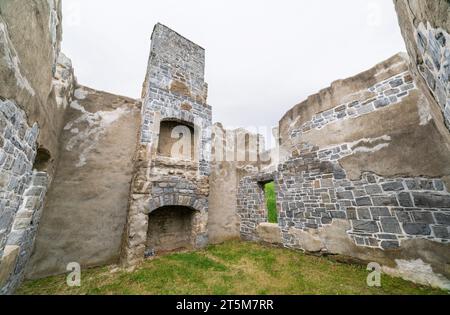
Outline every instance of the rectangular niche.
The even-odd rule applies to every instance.
[[[158,145],[158,155],[178,160],[185,160],[194,161],[195,153],[195,131],[193,126],[186,123],[184,123],[177,121],[170,120],[166,121],[161,121]]]

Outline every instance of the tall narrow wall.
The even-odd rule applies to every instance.
[[[24,275],[24,271],[32,251],[45,200],[45,195],[53,177],[58,158],[59,139],[66,107],[71,99],[75,80],[70,60],[60,53],[61,29],[61,2],[56,0],[42,1],[6,0],[0,2],[0,192],[0,294],[11,293],[20,283]]]
[[[147,240],[149,214],[159,208],[166,206],[180,206],[187,207],[194,211],[192,233],[193,247],[201,247],[207,245],[207,228],[211,143],[212,109],[207,103],[207,85],[204,80],[205,50],[162,24],[157,24],[153,32],[149,62],[143,92],[143,101],[140,134],[140,141],[135,160],[135,171],[132,185],[127,225],[124,237],[123,252],[123,264],[134,264],[142,260],[146,255],[146,238]],[[175,138],[180,134],[191,140],[190,130],[194,129],[194,158],[172,157],[162,156],[158,150],[161,139],[161,122],[175,122],[183,126],[178,134],[172,133],[170,137]]]

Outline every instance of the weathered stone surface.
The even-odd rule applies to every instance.
[[[448,60],[450,23],[449,14],[450,5],[448,1],[430,1],[432,2],[420,1],[394,0],[395,5],[399,20],[400,27],[411,59],[415,77],[429,93],[433,96],[435,109],[441,113],[440,117],[436,115],[438,123],[443,120],[448,129],[450,126],[450,117],[445,116],[445,107],[450,96],[449,91],[450,81],[448,78],[445,65],[448,65]]]
[[[414,201],[414,202],[417,207],[430,208],[450,208],[450,196],[441,194],[431,193],[413,192],[412,194]]]
[[[398,197],[398,199],[400,206],[405,207],[414,207],[414,205],[412,201],[411,196],[409,193],[403,192],[401,193],[399,193],[397,197]]]
[[[406,233],[412,235],[429,235],[431,234],[431,230],[428,224],[418,223],[403,223],[403,228]]]
[[[434,217],[435,217],[437,223],[445,225],[450,226],[450,213],[434,213]]]
[[[370,221],[354,220],[356,221],[352,221],[353,229],[357,231],[367,232],[371,233],[375,233],[379,231],[378,225],[377,225],[375,221]]]
[[[384,217],[386,218],[381,218],[380,220],[383,232],[397,234],[402,234],[402,230],[401,229],[399,223],[396,218],[392,217]]]
[[[15,265],[19,254],[20,248],[19,246],[6,246],[2,256],[0,260],[0,288],[3,287],[10,277],[14,270]]]
[[[275,244],[280,244],[282,243],[281,230],[278,225],[279,224],[264,223],[260,223],[257,228],[256,231],[259,238],[261,240],[264,242]]]

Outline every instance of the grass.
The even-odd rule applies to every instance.
[[[146,261],[132,272],[112,267],[97,268],[83,271],[81,287],[71,288],[65,284],[65,275],[57,276],[39,280],[25,282],[16,294],[27,295],[35,294],[102,295],[170,295],[174,294],[187,295],[208,295],[250,294],[254,295],[277,294],[285,295],[298,294],[329,294],[333,295],[350,294],[412,294],[416,295],[445,294],[447,292],[422,286],[397,278],[393,278],[383,274],[380,288],[371,288],[366,285],[366,279],[369,272],[362,266],[343,264],[328,258],[312,256],[282,248],[275,248],[253,243],[246,243],[238,241],[232,241],[219,245],[213,245],[201,251],[176,253]]]
[[[276,203],[276,199],[275,186],[274,182],[271,182],[264,185],[265,194],[267,210],[268,210],[268,222],[271,223],[278,223],[278,215]]]

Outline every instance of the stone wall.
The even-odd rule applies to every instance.
[[[207,105],[207,85],[204,81],[205,50],[161,24],[157,24],[154,28],[147,74],[144,84],[141,118],[140,141],[135,160],[135,172],[132,185],[127,227],[124,235],[123,264],[135,264],[144,258],[146,250],[153,251],[146,248],[149,214],[161,207],[174,206],[187,207],[195,211],[192,227],[192,247],[201,247],[207,244],[207,230],[212,118],[211,106]],[[171,121],[190,126],[194,129],[194,158],[190,159],[166,157],[158,154],[158,149],[160,138],[161,121]],[[191,135],[183,134],[186,138],[191,139]],[[189,133],[190,128],[185,128],[185,132]],[[186,149],[191,150],[191,142]]]
[[[449,17],[450,13],[450,3],[444,0],[436,1],[406,0],[394,0],[399,20],[400,27],[411,59],[411,68],[426,95],[435,101],[433,102],[436,112],[436,119],[444,122],[448,129],[450,129],[450,21]]]
[[[237,200],[239,183],[242,178],[259,172],[266,168],[271,162],[270,158],[266,160],[261,157],[260,151],[263,151],[264,146],[263,137],[243,129],[238,129],[234,130],[224,129],[221,124],[215,124],[213,130],[211,174],[210,179],[209,211],[208,224],[208,234],[210,243],[220,243],[227,240],[235,238],[239,238],[240,218],[237,212]]]
[[[67,110],[65,126],[61,138],[61,158],[53,184],[49,190],[46,204],[36,241],[36,246],[27,269],[27,277],[32,279],[65,272],[67,264],[77,261],[83,268],[88,267],[118,263],[120,255],[122,236],[125,226],[129,192],[133,169],[133,159],[139,127],[140,103],[136,100],[107,93],[77,85],[74,95],[74,99]]]
[[[449,190],[450,152],[445,145],[438,124],[432,116],[430,103],[419,89],[407,67],[407,60],[403,55],[398,55],[352,78],[335,82],[331,87],[310,98],[287,113],[280,122],[281,138],[281,163],[275,173],[261,173],[243,178],[240,184],[238,196],[238,210],[241,220],[241,235],[244,239],[258,241],[263,240],[259,231],[267,221],[267,215],[262,184],[270,180],[275,180],[279,221],[279,239],[284,246],[314,252],[344,255],[359,259],[383,263],[390,272],[401,274],[399,259],[406,261],[420,261],[436,272],[425,280],[419,277],[412,279],[443,287],[449,287],[447,263],[449,258],[450,196]]]
[[[47,190],[53,177],[58,158],[58,143],[66,107],[72,96],[75,79],[70,61],[60,51],[61,29],[61,9],[59,1],[1,1],[0,7],[0,185],[0,294],[12,293],[23,278],[25,269],[33,249],[35,238],[43,208]]]

